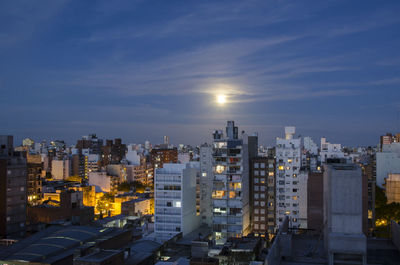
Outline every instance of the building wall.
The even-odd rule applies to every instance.
[[[183,164],[173,164],[167,163],[163,165],[163,168],[156,169],[155,174],[155,235],[162,240],[167,240],[179,233],[183,233],[183,235],[189,233],[200,224],[200,217],[196,215],[196,176],[200,169],[191,167],[191,163],[185,165]]]
[[[376,155],[376,183],[379,187],[384,188],[383,184],[385,183],[385,178],[387,178],[389,173],[400,173],[400,155],[396,153],[390,152],[377,152]]]
[[[295,127],[285,127],[285,139],[277,138],[276,147],[276,161],[277,165],[276,182],[277,211],[276,216],[276,225],[279,226],[286,216],[289,216],[289,223],[291,227],[299,227],[300,224],[299,219],[299,180],[298,176],[300,172],[301,162],[301,138],[293,138],[295,131]]]
[[[253,232],[254,234],[263,236],[267,233],[274,233],[275,227],[275,176],[275,161],[274,156],[270,157],[258,157],[251,159],[250,175],[252,188],[250,193],[251,195],[250,199],[252,206],[252,212],[251,216]]]
[[[227,137],[224,137],[222,131],[218,130],[214,132],[213,154],[214,172],[212,200],[213,200],[213,236],[218,244],[223,243],[230,237],[240,237],[245,236],[251,231],[250,218],[249,189],[249,175],[248,142],[247,135],[242,135],[242,139],[238,139],[238,128],[234,126],[234,121],[228,121],[226,132]]]
[[[200,146],[200,212],[202,223],[208,225],[210,228],[212,225],[212,200],[211,200],[213,173],[212,146],[207,144]]]
[[[386,180],[386,191],[387,203],[393,203],[391,202],[400,203],[400,174],[389,174],[388,178]]]
[[[0,158],[0,237],[9,238],[21,238],[25,233],[27,194],[27,170],[26,159],[20,156],[9,156],[6,158]]]
[[[310,172],[309,175],[307,185],[307,221],[308,229],[311,229],[322,232],[323,224],[323,200],[324,202],[323,193],[323,172]]]
[[[105,172],[90,172],[89,175],[89,185],[94,186],[101,188],[101,190],[105,192],[109,192],[113,189],[113,185],[114,181],[113,182],[114,177],[110,176]]]
[[[52,175],[55,180],[63,180],[67,179],[70,175],[70,161],[68,160],[52,160],[52,167],[51,171]]]

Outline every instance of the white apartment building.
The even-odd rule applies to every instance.
[[[200,212],[202,223],[208,225],[210,228],[212,225],[212,209],[213,211],[212,202],[212,190],[211,188],[213,184],[213,158],[212,154],[213,150],[211,145],[203,144],[200,148]]]
[[[332,144],[326,141],[326,138],[321,138],[321,144],[320,151],[321,161],[322,163],[326,162],[326,159],[333,158],[345,158],[345,155],[343,151],[342,152],[342,148],[341,144]]]
[[[179,164],[165,163],[162,168],[155,169],[155,184],[154,188],[155,200],[155,236],[162,241],[166,241],[181,232],[183,236],[198,228],[200,224],[200,216],[196,215],[196,178],[199,173],[199,162],[192,162],[185,164]]]
[[[299,184],[300,180],[299,176],[301,164],[301,138],[294,138],[295,132],[295,127],[285,127],[285,138],[276,138],[276,166],[277,170],[276,175],[276,210],[277,208],[276,216],[276,225],[279,226],[284,219],[285,216],[289,216],[289,223],[290,227],[296,228],[300,226],[299,213],[300,208],[299,203],[300,195],[299,190],[300,186]]]
[[[224,244],[229,237],[240,237],[245,236],[249,233],[251,228],[250,221],[249,189],[249,172],[248,149],[248,139],[247,135],[243,134],[241,139],[238,138],[238,127],[235,127],[233,121],[228,121],[226,129],[226,138],[220,129],[214,132],[213,161],[214,172],[212,196],[213,208],[213,237],[217,244]]]

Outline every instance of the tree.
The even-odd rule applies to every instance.
[[[104,194],[97,202],[96,208],[98,212],[103,213],[107,213],[111,208],[113,202],[114,204],[114,195],[111,193],[104,193]]]
[[[375,205],[377,209],[378,208],[386,205],[387,203],[387,199],[385,193],[383,189],[376,185],[375,201]]]

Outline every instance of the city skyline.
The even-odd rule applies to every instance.
[[[399,90],[400,54],[399,47],[400,2],[386,1],[380,4],[370,1],[314,1],[305,3],[264,1],[228,2],[167,2],[121,1],[117,4],[104,1],[93,3],[58,1],[31,3],[9,1],[0,4],[0,22],[7,27],[0,28],[0,120],[2,124],[0,134],[13,134],[17,143],[30,136],[36,141],[62,139],[71,144],[82,136],[94,133],[105,139],[120,137],[126,142],[162,142],[162,135],[169,135],[172,143],[199,144],[212,141],[211,133],[227,120],[235,120],[240,129],[250,133],[258,131],[261,145],[273,145],[276,137],[281,137],[284,126],[296,126],[298,134],[311,137],[318,143],[321,137],[327,137],[328,141],[350,146],[376,146],[378,137],[384,132],[399,131]],[[220,105],[215,102],[219,94],[226,95],[226,104]]]

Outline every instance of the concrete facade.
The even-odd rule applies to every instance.
[[[167,163],[163,164],[163,168],[156,169],[155,174],[155,236],[162,241],[166,241],[180,233],[184,236],[200,226],[200,216],[196,215],[196,179],[200,171],[199,164],[195,162],[184,164],[173,164]]]
[[[328,258],[328,264],[334,264],[343,260],[349,260],[357,262],[353,264],[366,264],[366,250],[367,252],[366,238],[362,230],[363,211],[362,198],[362,175],[361,168],[353,164],[326,164],[324,167],[324,178],[323,182],[324,188],[324,242],[326,254]]]
[[[214,173],[212,197],[213,205],[213,237],[217,244],[224,244],[229,237],[240,237],[245,236],[251,231],[250,216],[249,188],[249,166],[248,143],[247,135],[243,134],[239,140],[238,130],[233,121],[227,121],[226,136],[225,138],[221,130],[216,130],[213,135],[214,139],[213,148],[213,161]]]

